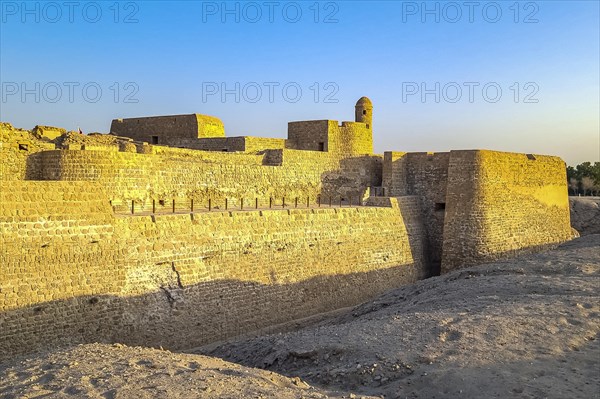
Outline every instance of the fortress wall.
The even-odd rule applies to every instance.
[[[117,119],[113,120],[111,124],[110,132],[117,135],[131,138],[137,141],[150,142],[153,135],[159,136],[159,139],[164,139],[158,144],[170,144],[177,145],[172,140],[198,138],[198,126],[195,114],[188,115],[180,115],[148,117]]]
[[[112,211],[101,188],[96,184],[88,182],[48,182],[26,181],[24,182],[11,182],[10,190],[2,190],[0,197],[0,228],[2,232],[1,270],[2,274],[0,296],[3,300],[0,310],[9,310],[16,306],[27,306],[46,300],[60,299],[79,294],[86,284],[87,278],[100,270],[93,271],[97,265],[96,260],[103,260],[106,240],[112,240],[114,231]],[[23,277],[37,279],[36,285],[31,286],[23,286]],[[69,276],[65,278],[60,272],[68,269]],[[112,282],[106,281],[107,286],[111,286]]]
[[[324,180],[324,195],[328,192],[339,193],[345,197],[360,198],[364,199],[367,196],[365,188],[373,186],[380,186],[382,178],[382,157],[379,155],[366,155],[342,159],[340,162],[340,169],[327,174]]]
[[[198,139],[197,143],[190,146],[191,148],[208,151],[223,151],[232,152],[236,151],[255,152],[271,149],[284,149],[286,140],[285,139],[253,137],[249,136],[240,136],[242,137],[212,138]]]
[[[103,192],[97,184],[86,182],[25,182],[10,182],[9,189],[2,189],[0,195],[0,358],[41,347],[49,347],[70,342],[85,342],[101,335],[109,337],[118,315],[107,302],[97,305],[90,300],[97,295],[117,290],[123,283],[121,268],[114,262],[117,251],[114,246],[114,219]]]
[[[372,130],[366,127],[366,123],[356,122],[349,122],[343,121],[341,126],[330,126],[329,139],[329,150],[331,153],[340,154],[364,155],[373,153]]]
[[[385,152],[384,154],[382,172],[382,186],[384,187],[386,196],[398,196],[407,195],[408,189],[406,180],[407,174],[407,157],[405,152]]]
[[[339,168],[339,159],[335,157],[331,157],[327,152],[313,151],[293,149],[281,149],[283,163],[282,165],[297,167],[305,164],[322,165],[329,168]]]
[[[341,196],[348,200],[351,196],[354,202],[364,197],[367,188],[371,186],[380,186],[382,177],[382,165],[383,159],[381,155],[366,155],[349,157],[341,159],[326,152],[284,149],[281,155],[281,165],[292,170],[300,170],[311,167],[320,170],[320,194],[324,200],[331,195],[337,198]],[[274,160],[270,150],[268,158]]]
[[[471,151],[452,151],[449,162],[448,178],[444,227],[442,260],[441,271],[446,272],[460,267],[471,259],[481,259],[481,254],[483,243],[483,237],[481,237],[485,223],[485,209],[480,205],[483,195],[481,191],[481,153],[475,149]]]
[[[225,198],[238,198],[243,195],[249,198],[261,197],[263,201],[270,195],[279,197],[296,192],[309,192],[308,179],[298,182],[298,178],[303,173],[310,175],[310,181],[318,181],[318,172],[309,170],[297,170],[296,180],[286,181],[286,170],[262,165],[262,156],[242,154],[228,154],[216,152],[200,152],[191,150],[181,150],[186,152],[171,156],[172,152],[154,154],[118,153],[94,151],[56,151],[44,153],[44,178],[75,181],[80,180],[97,181],[105,187],[111,200],[129,201],[133,199],[140,204],[152,199],[169,201],[174,198],[184,199],[194,198],[199,206],[211,198],[216,202]]]
[[[450,153],[416,153],[386,152],[384,158],[382,183],[385,188],[386,196],[414,195],[420,198],[424,220],[426,225],[429,244],[429,256],[433,268],[438,269],[441,261],[444,223],[444,209],[446,205],[446,191],[448,167],[450,157]]]
[[[336,120],[318,120],[312,121],[292,122],[288,123],[288,137],[287,144],[288,148],[302,150],[320,151],[327,152],[330,157],[344,158],[350,156],[369,155],[373,153],[372,130],[366,127],[366,123],[354,122],[343,122],[340,126]]]
[[[177,348],[200,345],[242,334],[263,327],[359,303],[384,291],[426,277],[423,259],[423,234],[416,201],[410,199],[393,208],[362,208],[260,211],[202,214],[192,221],[186,216],[170,215],[158,216],[155,224],[148,218],[122,218],[123,228],[139,233],[127,239],[128,257],[141,260],[127,266],[127,284],[121,295],[134,295],[125,305],[124,320],[128,320],[127,335],[120,338],[131,344],[160,345]],[[156,295],[143,295],[154,291]],[[140,246],[146,249],[138,253]]]
[[[90,182],[30,181],[14,181],[5,185],[0,192],[0,221],[4,222],[25,221],[37,220],[41,217],[47,221],[66,220],[70,217],[75,220],[92,221],[106,223],[112,219],[112,211],[107,201],[104,191],[98,184]]]
[[[429,252],[432,264],[438,268],[441,262],[445,211],[446,201],[447,178],[450,153],[410,153],[406,154],[407,169],[406,180],[408,188],[408,195],[418,195],[421,199],[423,215],[426,225],[430,247]]]
[[[456,268],[489,261],[527,251],[538,250],[571,239],[568,198],[566,184],[565,163],[558,157],[479,150],[475,151],[452,151],[448,179],[448,195],[444,233],[442,271],[446,272]]]
[[[267,138],[257,137],[245,136],[245,152],[253,152],[260,151],[268,149],[284,149],[286,146],[286,139],[274,138]]]
[[[304,121],[288,122],[288,139],[286,143],[287,147],[291,149],[317,151],[328,151],[328,134],[330,127],[330,125],[337,126],[337,122],[326,120],[316,120],[312,121]]]
[[[183,348],[203,344],[249,332],[255,329],[362,302],[386,290],[425,277],[424,235],[417,198],[390,198],[390,207],[253,211],[171,215],[114,217],[99,186],[88,182],[25,182],[10,195],[2,197],[2,251],[0,261],[0,357],[71,343],[101,341]],[[40,200],[48,201],[48,206],[38,206]]]
[[[197,143],[192,147],[199,150],[210,151],[217,151],[228,152],[245,151],[245,142],[244,137],[219,137],[215,138],[207,138],[197,139]]]
[[[47,180],[96,181],[103,185],[114,204],[127,209],[131,200],[136,200],[136,206],[151,206],[151,199],[170,201],[174,198],[180,199],[179,203],[188,204],[192,197],[198,206],[207,206],[208,198],[213,199],[213,206],[223,206],[225,196],[233,201],[230,205],[235,206],[237,200],[243,196],[250,204],[258,197],[264,207],[270,197],[281,199],[284,195],[289,200],[297,196],[303,199],[310,195],[312,202],[316,201],[317,195],[352,195],[356,198],[362,195],[368,186],[380,180],[380,157],[364,157],[343,161],[341,169],[339,160],[332,159],[324,153],[290,150],[281,150],[282,166],[263,165],[266,155],[238,153],[227,154],[218,152],[199,151],[152,146],[153,155],[124,152],[94,151],[49,151],[42,154],[44,163],[43,178]]]
[[[0,122],[0,181],[10,181],[41,178],[41,168],[39,152],[55,148],[54,144],[41,141],[29,131],[21,129],[16,129],[8,123]]]
[[[148,117],[118,119],[112,120],[110,132],[117,135],[131,138],[137,141],[147,142],[152,143],[152,136],[157,136],[159,145],[187,146],[196,142],[198,138],[215,137],[225,137],[224,127],[220,119],[206,115],[194,114],[179,115]]]
[[[150,145],[150,151],[148,153],[162,156],[166,159],[183,159],[194,162],[196,161],[218,163],[232,163],[246,165],[262,165],[264,162],[264,154],[253,154],[238,152],[228,153],[216,151],[205,151],[193,149],[182,148],[178,148],[163,146]]]

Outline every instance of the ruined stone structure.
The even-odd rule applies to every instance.
[[[225,132],[223,124],[218,118],[205,115],[195,114],[189,115],[177,115],[122,119],[113,120],[111,126],[111,132],[120,135],[130,137],[136,140],[156,144],[180,147],[186,147],[191,145],[201,138],[208,138],[225,137]]]
[[[290,122],[287,139],[224,136],[223,124],[215,118],[198,114],[114,120],[109,135],[94,134],[86,136],[43,126],[27,132],[4,123],[0,126],[1,185],[0,198],[0,352],[3,357],[59,344],[98,341],[110,341],[177,348],[200,345],[243,334],[264,327],[359,303],[394,287],[454,269],[555,245],[571,238],[564,162],[556,157],[477,150],[430,153],[386,152],[383,156],[372,154],[372,102],[363,96],[355,106],[355,122],[319,121]],[[175,203],[177,212],[159,212]],[[297,197],[304,206],[291,205]]]

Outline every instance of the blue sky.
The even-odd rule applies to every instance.
[[[315,119],[352,120],[355,101],[365,94],[374,102],[374,139],[376,151],[441,151],[476,148],[560,155],[568,164],[600,160],[599,5],[598,1],[476,2],[345,1],[333,2],[219,2],[181,1],[95,2],[77,1],[67,7],[64,2],[2,2],[0,71],[2,84],[1,120],[26,129],[41,124],[108,133],[112,118],[197,112],[217,116],[224,120],[227,136],[247,135],[286,137],[287,121]]]

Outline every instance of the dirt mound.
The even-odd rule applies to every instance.
[[[451,398],[458,397],[595,397],[600,391],[600,293],[598,285],[600,274],[600,235],[592,235],[570,242],[550,252],[465,269],[392,291],[371,302],[359,306],[344,314],[294,332],[267,336],[227,344],[204,352],[249,366],[264,368],[290,376],[299,376],[312,384],[390,398],[421,397]]]
[[[592,234],[600,234],[600,197],[570,197],[571,221],[571,225],[579,232],[581,236]]]
[[[14,361],[0,370],[0,398],[63,398],[67,397],[80,398],[118,399],[123,398],[139,399],[148,398],[285,398],[325,398],[341,396],[312,388],[298,378],[287,378],[271,372],[244,367],[217,359],[198,355],[176,354],[166,351],[117,345],[89,344],[52,352],[28,360]]]

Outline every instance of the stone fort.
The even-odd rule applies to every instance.
[[[0,204],[0,358],[60,345],[96,341],[181,349],[216,342],[264,328],[363,302],[387,290],[459,268],[545,248],[571,239],[565,165],[559,157],[480,150],[427,153],[387,152],[373,155],[373,104],[365,96],[356,103],[354,122],[327,120],[289,122],[287,138],[227,137],[220,119],[199,114],[113,119],[110,134],[81,134],[45,125],[30,130],[18,129],[5,122],[0,127],[1,181]]]

